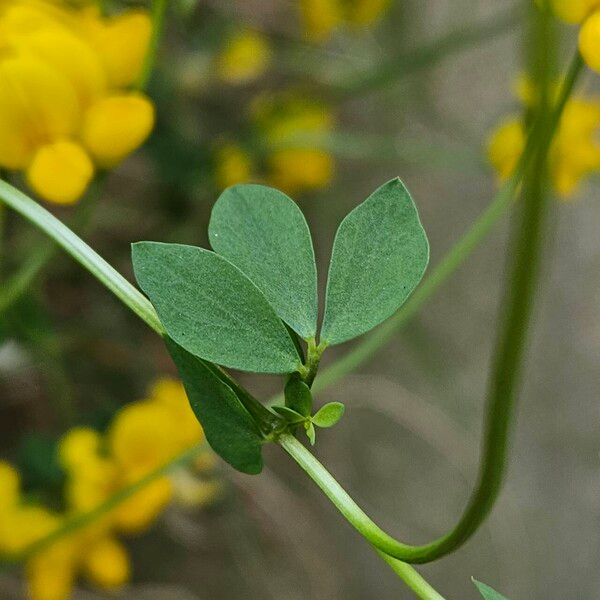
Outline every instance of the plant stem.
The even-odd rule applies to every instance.
[[[0,199],[44,232],[93,275],[121,300],[126,305],[160,335],[164,335],[165,331],[152,305],[139,291],[64,224],[41,206],[21,192],[0,179]]]
[[[168,3],[168,0],[153,0],[152,7],[152,32],[147,51],[144,60],[139,78],[136,86],[138,90],[144,90],[148,84],[155,65],[164,28],[164,19]]]
[[[445,600],[412,566],[394,558],[377,549],[376,550],[379,555],[404,582],[414,593],[420,600]]]
[[[532,132],[533,142],[528,144],[526,153],[533,158],[522,161],[525,177],[523,205],[510,256],[512,267],[507,280],[507,299],[503,326],[500,331],[490,381],[483,450],[478,481],[466,510],[456,526],[449,533],[426,545],[412,546],[397,541],[382,530],[369,518],[308,450],[288,433],[279,437],[279,443],[318,485],[351,524],[373,545],[387,554],[404,561],[418,563],[433,561],[455,550],[471,537],[489,513],[498,495],[505,475],[509,436],[526,345],[529,326],[539,275],[539,265],[542,252],[545,216],[548,199],[545,188],[546,163],[552,136],[581,69],[581,58],[577,55],[570,68],[554,111],[548,111],[549,61],[552,43],[548,16],[544,11],[540,17],[539,34],[541,45],[537,59],[542,63],[538,80],[541,90],[536,125]]]

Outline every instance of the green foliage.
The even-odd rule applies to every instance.
[[[263,463],[261,453],[263,439],[253,419],[231,388],[218,378],[207,366],[205,362],[193,355],[171,340],[166,339],[167,347],[177,367],[187,393],[192,409],[203,426],[207,440],[215,452],[235,468],[245,473],[256,474],[261,472]]]
[[[297,374],[293,374],[288,381],[285,387],[284,393],[286,406],[291,409],[306,417],[310,416],[312,408],[312,394],[309,387],[301,380]]]
[[[491,587],[472,578],[472,580],[484,599],[485,600],[507,600],[507,598],[494,590]]]
[[[344,405],[339,402],[331,402],[321,407],[317,413],[312,418],[312,422],[317,426],[321,428],[328,428],[334,426],[343,416],[345,409]]]
[[[311,421],[307,421],[306,420],[305,425],[306,434],[308,438],[311,445],[314,446],[315,444],[316,438],[316,434],[314,425]]]
[[[233,368],[264,373],[291,373],[300,366],[300,359],[293,342],[285,327],[258,288],[236,267],[220,256],[207,250],[191,246],[150,242],[141,242],[133,245],[133,262],[135,275],[140,286],[149,297],[170,337],[190,353],[203,359]]]
[[[293,424],[298,424],[306,421],[307,417],[303,415],[292,409],[285,406],[273,406],[273,409],[283,417],[288,423]]]
[[[318,306],[314,252],[309,229],[299,207],[283,193],[261,185],[237,185],[226,190],[215,204],[208,233],[215,252],[192,246],[151,242],[133,244],[133,261],[136,278],[155,308],[169,338],[167,344],[187,389],[193,409],[204,426],[209,443],[225,460],[241,471],[252,473],[261,471],[261,445],[275,434],[302,425],[311,444],[315,444],[315,427],[330,428],[344,415],[344,406],[336,401],[325,405],[311,417],[313,401],[310,387],[317,372],[321,354],[327,344],[337,344],[368,331],[393,313],[407,298],[421,278],[428,261],[428,243],[412,199],[398,178],[383,185],[343,220],[336,235],[329,274],[321,345],[316,340]],[[266,409],[212,363],[248,371],[291,374],[285,386],[285,405]],[[308,352],[306,359],[298,335],[306,340]]]
[[[317,274],[313,247],[309,228],[299,207],[288,197],[278,190],[260,185],[236,185],[225,190],[213,208],[209,228],[209,239],[214,250],[242,270],[251,281],[262,291],[281,319],[285,322],[304,339],[314,337],[316,333],[318,311],[317,288]]]
[[[399,179],[395,179],[380,187],[364,202],[352,211],[342,222],[336,234],[328,278],[325,315],[320,339],[331,345],[341,343],[360,335],[371,329],[393,314],[405,301],[423,276],[429,257],[429,245],[415,206],[409,193]]]

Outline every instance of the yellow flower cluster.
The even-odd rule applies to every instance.
[[[3,0],[0,6],[0,168],[25,172],[28,183],[43,199],[60,204],[71,204],[79,199],[92,179],[95,169],[113,167],[144,142],[153,127],[155,110],[148,98],[132,89],[139,76],[151,34],[151,22],[147,13],[141,10],[129,10],[116,16],[104,17],[95,3],[76,9],[76,5],[48,0]]]
[[[320,42],[327,40],[336,29],[345,25],[357,27],[369,26],[381,18],[390,4],[390,0],[300,0],[300,7],[303,24],[306,36],[313,41]]]
[[[556,192],[565,199],[572,196],[577,190],[582,180],[600,169],[600,98],[574,97],[568,101],[550,151],[549,158],[550,175]],[[491,135],[488,144],[488,158],[497,171],[501,180],[507,179],[513,172],[526,143],[527,130],[522,118],[517,115],[513,115],[502,122]],[[518,96],[527,107],[534,107],[536,100],[536,92],[526,80],[520,80],[518,87]],[[555,92],[560,88],[556,85]]]
[[[152,388],[148,398],[128,405],[117,414],[106,434],[102,435],[93,429],[81,427],[70,430],[61,440],[59,446],[59,460],[67,476],[64,494],[66,510],[61,514],[53,512],[43,506],[26,502],[20,492],[19,475],[9,464],[0,462],[0,555],[18,555],[32,544],[56,530],[70,518],[96,509],[121,489],[131,485],[169,461],[177,454],[203,441],[203,431],[192,413],[181,383],[168,379],[161,379]],[[182,467],[167,476],[158,477],[107,513],[34,555],[25,566],[30,600],[64,600],[68,598],[78,575],[82,574],[94,585],[107,590],[119,589],[129,580],[131,569],[128,553],[117,535],[138,533],[149,527],[172,499],[197,506],[211,502],[219,492],[219,483],[207,475],[214,465],[214,456],[208,449],[198,457],[193,472]],[[196,475],[201,472],[205,474],[202,479]]]
[[[264,74],[272,58],[271,50],[267,39],[258,33],[250,30],[243,30],[237,32],[226,40],[225,46],[216,59],[216,72],[222,81],[233,84],[242,84],[256,79]]]
[[[600,0],[550,0],[550,4],[556,15],[561,19],[569,23],[577,24],[581,24],[579,35],[579,48],[582,56],[590,68],[600,73]]]
[[[251,112],[252,126],[265,154],[260,163],[259,173],[255,172],[257,161],[238,144],[226,144],[217,151],[216,177],[217,185],[221,188],[249,180],[262,181],[290,194],[322,189],[328,186],[334,178],[335,164],[331,154],[317,145],[322,144],[335,125],[332,111],[323,104],[292,93],[259,97],[254,101]]]

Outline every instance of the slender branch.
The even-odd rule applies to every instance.
[[[144,90],[148,84],[155,65],[164,28],[164,19],[168,4],[168,0],[153,0],[152,7],[152,32],[147,51],[144,60],[140,75],[136,86],[138,90]]]
[[[498,495],[505,475],[509,436],[538,278],[547,200],[545,189],[546,162],[552,138],[567,100],[571,94],[582,67],[581,57],[577,54],[570,67],[558,101],[552,111],[546,110],[547,102],[540,101],[539,114],[532,132],[519,171],[525,173],[525,192],[521,218],[511,253],[512,269],[507,279],[507,296],[506,313],[497,344],[490,382],[483,450],[478,481],[466,509],[458,523],[449,533],[426,545],[412,546],[396,540],[383,531],[370,519],[308,450],[288,433],[279,437],[279,443],[324,492],[348,521],[375,547],[393,557],[407,562],[420,563],[433,561],[453,551],[469,539],[488,515]],[[542,37],[546,50],[551,41],[546,30]],[[547,88],[548,80],[541,80],[541,89]],[[541,50],[540,61],[548,60]]]
[[[4,181],[0,180],[0,199],[9,206],[44,232],[101,282],[127,306],[160,335],[164,335],[165,331],[151,303],[129,282],[64,224],[41,206],[21,192]]]
[[[396,559],[386,554],[377,548],[376,550],[379,555],[404,582],[415,594],[420,600],[445,600],[412,566]]]

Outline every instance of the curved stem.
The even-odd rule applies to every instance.
[[[414,546],[397,541],[376,525],[360,508],[310,452],[289,434],[280,436],[279,443],[318,485],[346,518],[367,540],[384,553],[406,562],[423,563],[435,560],[453,551],[470,538],[488,515],[499,493],[506,469],[509,436],[532,310],[538,279],[547,201],[545,190],[546,162],[551,140],[567,100],[571,93],[582,66],[581,58],[578,54],[571,66],[559,99],[553,111],[546,110],[548,80],[543,80],[538,119],[520,169],[525,172],[525,191],[521,218],[511,253],[513,266],[507,281],[507,299],[505,320],[497,344],[490,383],[483,451],[478,481],[467,507],[457,525],[449,533],[426,545]]]
[[[41,206],[24,194],[4,181],[0,180],[0,199],[9,206],[44,232],[101,282],[126,305],[160,335],[164,335],[165,331],[151,303],[129,282],[64,224]]]

